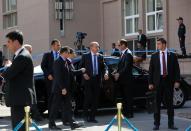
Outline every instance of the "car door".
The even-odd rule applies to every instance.
[[[132,71],[133,77],[133,84],[132,82],[133,89],[134,99],[138,99],[145,98],[145,94],[148,90],[148,74],[141,69],[135,66],[134,66]]]

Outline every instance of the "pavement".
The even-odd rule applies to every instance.
[[[85,126],[75,130],[78,131],[104,131],[108,125],[108,124],[112,119],[115,115],[115,111],[105,111],[98,114],[97,119],[100,123],[95,124],[83,122],[81,118],[80,118],[75,119],[81,124]],[[146,110],[144,109],[137,109],[135,112],[134,118],[130,119],[127,119],[140,131],[152,131],[153,125],[153,114],[148,114]],[[191,101],[188,101],[183,108],[179,109],[175,109],[175,125],[179,128],[178,131],[185,131],[185,129],[191,125]],[[0,131],[10,131],[11,129],[10,116],[10,109],[4,106],[0,106],[0,117],[4,117],[0,119]],[[168,124],[167,126],[168,121],[166,113],[166,110],[163,109],[161,112],[161,122],[160,131],[172,131],[168,129]],[[46,119],[41,122],[37,123],[42,130],[45,131],[49,131],[48,126],[48,119]],[[65,126],[62,125],[62,122],[58,120],[57,122],[56,120],[56,124],[64,130],[62,131],[69,131],[70,129],[69,127]],[[126,128],[128,127],[123,121],[122,126],[122,131],[131,131],[133,130]],[[118,131],[117,124],[116,122],[109,131]],[[32,131],[36,130],[34,128],[30,128],[31,131]]]

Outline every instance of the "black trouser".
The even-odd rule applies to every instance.
[[[174,125],[174,116],[173,99],[173,88],[168,77],[164,78],[161,77],[161,79],[159,87],[156,88],[155,104],[154,119],[154,125],[155,125],[159,126],[160,124],[160,113],[161,103],[164,99],[165,104],[167,108],[168,120],[168,125],[170,126]]]
[[[123,109],[123,114],[125,115],[132,114],[133,112],[133,97],[132,84],[131,86],[130,82],[126,82],[130,84],[126,85],[128,84],[119,83],[121,82],[115,84],[118,84],[115,89],[116,89],[117,97],[117,98],[121,97],[122,99],[123,107],[122,105]]]
[[[24,106],[11,106],[11,115],[12,127],[13,129],[23,120],[25,115]],[[23,126],[18,130],[21,131],[25,131],[25,124],[23,124]]]
[[[52,93],[52,81],[51,81],[47,79],[45,79],[46,88],[47,94],[48,110],[48,114],[50,111],[52,100],[52,96],[53,98]]]
[[[72,111],[71,98],[69,94],[68,94],[65,96],[62,95],[61,92],[59,93],[53,93],[53,97],[52,101],[51,106],[49,117],[49,125],[52,126],[50,125],[55,125],[55,120],[59,109],[61,108],[62,121],[63,120],[65,116],[66,118],[69,122],[71,126],[73,124],[72,117]],[[63,112],[64,111],[66,112]]]
[[[186,55],[185,41],[185,36],[183,37],[179,37],[180,46],[182,53],[182,55]]]
[[[87,118],[89,117],[89,119],[95,119],[95,116],[97,109],[99,97],[100,85],[101,81],[99,76],[95,76],[95,77],[90,78],[90,80],[86,81],[85,89],[84,98],[84,117],[88,117]],[[90,115],[88,112],[89,106],[90,108]]]

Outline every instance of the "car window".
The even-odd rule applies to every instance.
[[[135,68],[132,69],[132,74],[135,75],[141,75],[137,69]]]

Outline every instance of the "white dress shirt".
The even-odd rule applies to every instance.
[[[14,59],[18,56],[20,52],[24,47],[22,47],[18,49],[14,54],[14,56],[15,54]]]
[[[165,57],[166,67],[166,71],[167,71],[166,73],[169,74],[167,73],[168,71],[167,68],[167,56],[168,52],[167,48],[163,51],[161,51],[160,49],[160,63],[161,75],[163,75],[163,53],[164,51]]]
[[[122,55],[127,51],[125,50],[129,50],[127,52],[131,54],[132,56],[132,51],[131,53],[130,49],[126,48],[126,49],[122,51]]]

